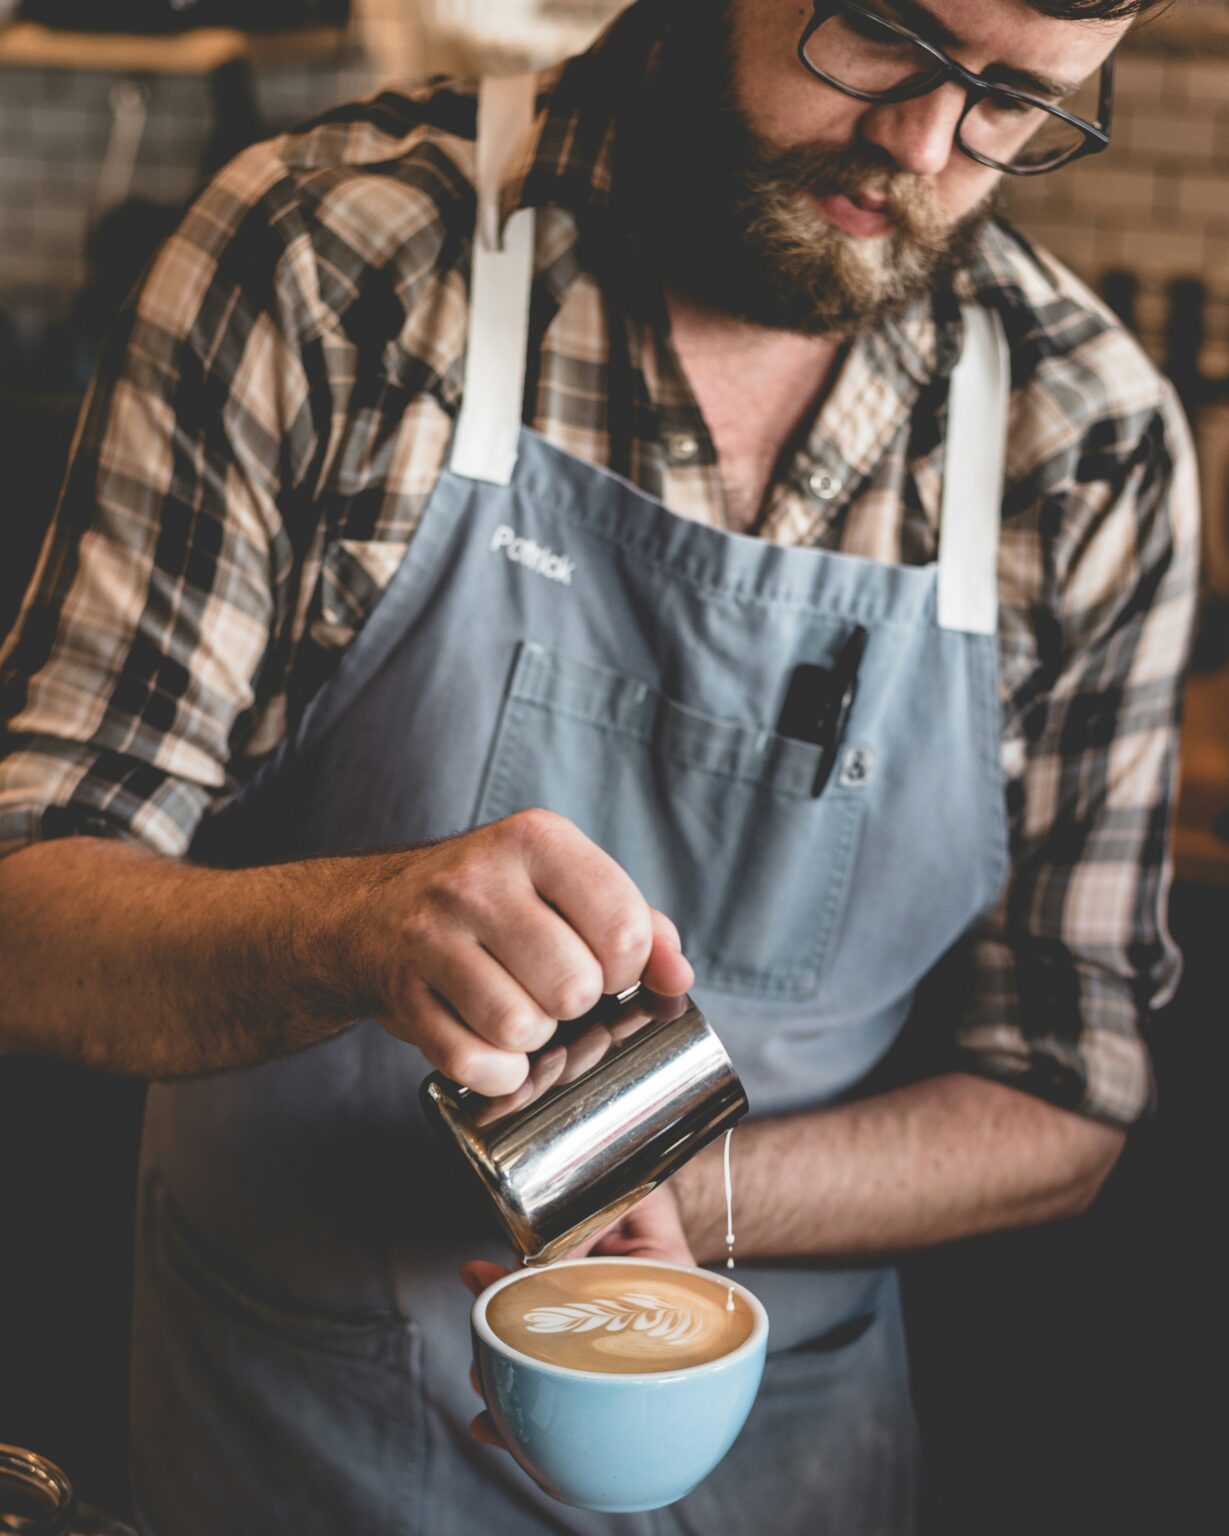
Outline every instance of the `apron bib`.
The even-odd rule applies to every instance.
[[[995,575],[1007,399],[1005,345],[996,322],[973,309],[953,383],[938,565],[901,568],[809,548],[787,549],[687,522],[617,476],[571,458],[521,426],[535,220],[522,209],[499,231],[498,192],[504,157],[530,130],[533,82],[506,81],[483,87],[479,139],[480,205],[465,393],[452,456],[397,574],[334,676],[240,799],[200,830],[193,857],[233,865],[434,840],[535,805],[565,814],[627,869],[649,900],[677,921],[698,977],[693,993],[735,1061],[755,1116],[819,1107],[847,1095],[896,1039],[920,980],[997,896],[1008,867],[999,734]],[[465,1258],[512,1260],[490,1210],[444,1157],[416,1102],[426,1058],[370,1023],[286,1061],[150,1091],[143,1150],[134,1329],[134,1496],[142,1529],[157,1536],[373,1533],[697,1533],[855,1536],[912,1531],[917,1456],[894,1271],[739,1263],[738,1276],[764,1299],[773,1325],[765,1384],[747,1427],[724,1463],[685,1501],[649,1515],[601,1516],[555,1504],[506,1456],[470,1441],[468,1299],[455,1274]],[[816,795],[822,749],[774,730],[795,667],[831,664],[858,626],[867,632],[856,696],[835,766]]]

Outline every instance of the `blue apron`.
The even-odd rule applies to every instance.
[[[627,869],[648,899],[678,922],[698,976],[694,995],[732,1054],[756,1116],[816,1108],[847,1096],[894,1042],[919,981],[996,897],[1007,869],[999,732],[995,576],[1007,394],[1004,341],[995,322],[972,310],[953,384],[939,564],[907,569],[809,548],[785,548],[691,523],[616,476],[570,457],[520,426],[535,225],[527,209],[498,224],[502,161],[529,129],[533,90],[523,81],[483,88],[479,150],[480,223],[475,245],[467,383],[452,457],[394,579],[336,673],[241,799],[201,829],[194,858],[237,864],[425,842],[537,805],[565,814]],[[772,1317],[772,1352],[753,1417],[724,1463],[685,1501],[649,1515],[595,1515],[550,1501],[506,1455],[472,1442],[464,1259],[513,1260],[483,1200],[443,1156],[416,1103],[425,1058],[368,1021],[329,1043],[257,1068],[151,1090],[143,1150],[134,1325],[134,1497],[142,1529],[157,1536],[532,1533],[866,1534],[911,1532],[918,1466],[896,1278],[893,1270],[739,1264]],[[790,675],[800,664],[830,665],[858,625],[867,635],[855,702],[835,768],[815,794],[822,749],[774,731]]]

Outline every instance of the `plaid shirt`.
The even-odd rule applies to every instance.
[[[243,153],[199,196],[120,319],[85,407],[60,508],[0,671],[6,738],[0,769],[0,848],[79,833],[129,836],[172,858],[184,855],[200,818],[234,794],[273,749],[367,619],[405,552],[447,455],[465,355],[476,106],[471,86],[439,84],[385,93]],[[961,346],[960,301],[997,309],[1012,347],[1013,381],[1000,563],[1003,755],[1012,838],[1013,872],[996,910],[954,951],[934,1067],[988,1074],[1084,1114],[1127,1125],[1149,1105],[1153,1082],[1140,1026],[1175,986],[1179,962],[1164,924],[1179,696],[1196,588],[1197,501],[1190,441],[1170,390],[1111,316],[1066,272],[1002,225],[989,227],[955,286],[857,338],[805,438],[778,468],[758,531],[763,538],[914,565],[935,559],[949,373]],[[645,4],[633,7],[589,53],[542,77],[536,130],[506,191],[506,205],[540,209],[526,420],[560,449],[624,474],[680,515],[720,527],[727,521],[714,443],[672,348],[661,309],[629,304],[602,252],[621,247],[611,196],[619,102],[635,101],[646,61]]]

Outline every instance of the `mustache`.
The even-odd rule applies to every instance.
[[[944,243],[942,218],[933,189],[918,175],[897,171],[878,154],[857,148],[834,150],[812,144],[770,154],[760,153],[744,170],[749,202],[765,197],[792,201],[804,193],[816,197],[873,195],[896,227],[893,235],[927,249],[940,249]]]

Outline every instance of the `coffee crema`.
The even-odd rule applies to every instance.
[[[743,1345],[754,1330],[755,1316],[742,1295],[717,1278],[651,1265],[597,1262],[585,1265],[558,1265],[527,1273],[492,1296],[486,1310],[486,1320],[497,1337],[522,1353],[549,1364],[580,1370],[624,1374],[679,1370],[714,1361]]]

